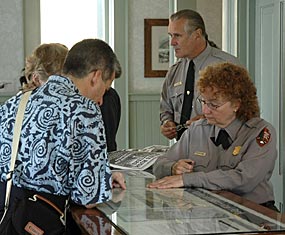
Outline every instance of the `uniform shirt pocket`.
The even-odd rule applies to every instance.
[[[198,172],[200,171],[207,172],[210,162],[210,158],[208,152],[201,151],[197,150],[190,152],[190,156],[189,158],[195,162],[194,165],[194,171]]]
[[[176,87],[171,87],[169,90],[170,99],[174,110],[175,119],[174,121],[178,123],[180,122],[181,114],[182,107],[183,101],[184,96],[183,89],[182,85],[180,85]]]
[[[239,163],[241,162],[242,156],[242,149],[239,149],[242,147],[237,146],[239,147],[231,148],[225,152],[225,154],[220,157],[219,165],[222,170],[227,170],[236,168]]]

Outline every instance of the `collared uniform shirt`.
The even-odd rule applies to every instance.
[[[97,104],[91,100],[79,94],[79,91],[70,79],[60,76],[51,76],[46,84],[33,92],[28,101],[25,113],[20,137],[18,153],[13,176],[13,184],[18,187],[22,187],[40,192],[44,192],[59,195],[70,195],[72,201],[78,204],[83,205],[103,202],[111,198],[111,173],[107,157],[105,136],[103,123],[101,113]],[[9,170],[11,157],[12,148],[13,130],[21,94],[17,94],[0,107],[0,179],[2,182],[6,181],[6,175]],[[6,196],[1,193],[1,198]]]
[[[230,137],[232,144],[226,151],[220,146],[216,146],[210,138],[217,138],[219,128],[213,125],[208,124],[206,118],[192,123],[188,129],[183,134],[178,142],[173,145],[167,153],[159,158],[153,166],[154,173],[157,178],[171,175],[171,169],[174,163],[181,159],[190,159],[195,161],[194,165],[193,172],[183,174],[184,187],[200,187],[212,190],[228,190],[234,193],[260,204],[269,201],[274,200],[273,188],[270,180],[274,167],[277,156],[276,141],[276,132],[274,128],[271,124],[260,118],[254,118],[244,123],[237,119],[230,124],[226,130]]]
[[[161,125],[165,120],[170,120],[180,124],[183,100],[184,98],[185,86],[186,80],[188,67],[190,60],[186,58],[181,58],[174,65],[170,67],[166,76],[162,89],[160,103],[160,117]],[[240,64],[239,60],[235,57],[219,49],[207,45],[206,49],[198,56],[193,59],[195,66],[195,84],[199,77],[199,71],[212,64],[224,62],[230,62],[236,64]],[[197,95],[196,88],[195,91],[193,101],[193,107],[191,117],[195,117],[196,115],[201,114],[199,108],[195,106]]]

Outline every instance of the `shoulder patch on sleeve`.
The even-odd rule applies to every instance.
[[[257,144],[262,147],[268,143],[270,139],[271,135],[268,129],[266,128],[264,128],[256,138]]]

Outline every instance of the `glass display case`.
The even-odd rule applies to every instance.
[[[254,210],[239,204],[222,196],[217,193],[198,188],[159,189],[150,189],[145,186],[154,180],[154,176],[144,171],[124,171],[126,178],[127,190],[114,189],[113,199],[107,203],[99,204],[97,208],[109,219],[111,225],[107,229],[105,221],[103,229],[105,233],[98,234],[129,234],[133,235],[160,234],[166,235],[185,234],[244,234],[274,232],[281,234],[285,232],[285,224],[281,222],[281,217],[278,219],[273,219]],[[86,213],[82,219],[89,219],[89,228],[92,220]],[[96,227],[100,227],[97,222]]]

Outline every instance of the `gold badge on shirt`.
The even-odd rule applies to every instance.
[[[198,151],[194,152],[194,155],[202,157],[205,157],[206,155],[206,153],[204,152],[203,152]]]
[[[237,156],[240,152],[242,146],[238,146],[234,147],[233,153],[232,151],[233,156]]]

